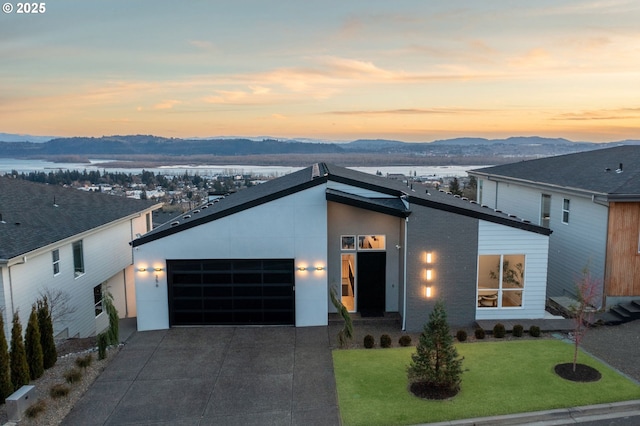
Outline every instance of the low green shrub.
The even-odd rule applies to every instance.
[[[67,383],[71,383],[69,384],[75,383],[81,380],[82,376],[82,371],[76,368],[72,368],[64,373],[63,375]]]
[[[501,323],[496,323],[493,328],[493,336],[496,338],[504,338],[506,333],[506,329],[504,325]]]
[[[98,335],[97,344],[98,342],[98,360],[102,360],[106,358],[106,352],[108,344],[108,337],[106,333],[102,333]]]
[[[40,414],[45,411],[46,407],[46,401],[44,400],[38,400],[38,401],[29,407],[23,412],[27,418],[34,419]]]
[[[479,327],[475,329],[474,334],[476,338],[477,339],[482,340],[480,339],[484,339],[486,334],[484,329],[480,327]]]
[[[55,399],[60,398],[66,396],[70,392],[70,388],[67,386],[63,384],[56,384],[50,387],[49,393],[51,397],[51,398]]]
[[[456,337],[459,342],[463,342],[467,340],[467,332],[464,330],[461,329],[457,331],[456,336]]]
[[[535,337],[540,337],[541,333],[540,327],[535,325],[531,325],[533,326],[530,326],[529,331],[530,336]]]
[[[380,346],[383,348],[390,348],[392,345],[392,341],[391,337],[387,334],[383,334],[380,338]]]
[[[514,337],[522,337],[523,335],[524,329],[522,325],[518,324],[517,324],[513,326],[513,328],[512,333]]]
[[[77,367],[85,369],[91,365],[93,361],[93,356],[91,353],[86,355],[85,356],[76,358],[75,363]]]
[[[411,345],[412,340],[411,336],[407,335],[402,335],[399,339],[399,345],[403,347],[407,347]]]
[[[364,347],[368,349],[373,348],[375,345],[375,338],[371,335],[366,335],[364,338]]]

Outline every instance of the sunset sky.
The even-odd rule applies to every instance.
[[[534,135],[592,141],[640,139],[640,2],[636,0],[524,1],[298,1],[262,0],[208,1],[47,0],[45,14],[25,14],[9,13],[0,13],[0,132],[58,136],[96,136],[120,134],[150,134],[169,137],[262,136],[338,140],[373,138],[425,141],[464,136],[495,138]]]

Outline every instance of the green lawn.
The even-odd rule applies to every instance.
[[[407,377],[406,370],[415,347],[384,349],[334,350],[333,356],[339,403],[342,420],[345,425],[403,425],[561,408],[628,400],[640,398],[640,387],[605,365],[583,353],[579,357],[579,362],[595,367],[602,373],[602,380],[590,383],[577,383],[565,380],[556,375],[553,370],[556,364],[572,361],[573,345],[552,339],[457,344],[459,355],[464,356],[461,391],[454,399],[443,401],[425,401],[413,396],[407,389]]]

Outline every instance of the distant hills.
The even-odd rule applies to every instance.
[[[433,141],[428,143],[410,143],[394,140],[372,139],[363,139],[345,143],[314,141],[309,139],[295,140],[279,140],[268,138],[258,140],[250,138],[228,137],[205,139],[189,139],[167,138],[149,135],[55,138],[45,141],[45,137],[0,133],[0,157],[15,158],[41,158],[55,156],[87,156],[123,158],[130,156],[235,156],[303,154],[389,154],[418,157],[433,156],[489,157],[530,157],[555,155],[594,149],[623,144],[640,144],[639,140],[630,140],[606,143],[573,142],[562,138],[522,137],[512,137],[504,139],[489,139],[468,137]]]

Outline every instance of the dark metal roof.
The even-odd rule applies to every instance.
[[[640,145],[625,145],[616,147],[525,161],[468,171],[471,175],[484,176],[490,179],[516,181],[526,184],[559,188],[592,194],[606,195],[609,200],[621,199],[638,200],[640,196]]]
[[[551,231],[545,228],[525,222],[520,219],[476,205],[465,199],[444,193],[424,194],[419,191],[414,191],[401,182],[394,180],[333,165],[318,163],[304,169],[241,191],[214,202],[210,202],[177,217],[132,242],[132,246],[139,246],[151,241],[221,218],[330,181],[341,183],[385,194],[396,198],[371,198],[346,193],[328,188],[326,194],[327,200],[334,201],[405,218],[409,214],[400,198],[404,196],[411,203],[456,213],[548,235]]]
[[[142,201],[99,193],[81,191],[76,189],[31,182],[6,176],[0,178],[0,259],[8,260],[40,248],[151,208],[157,203],[149,201]]]

